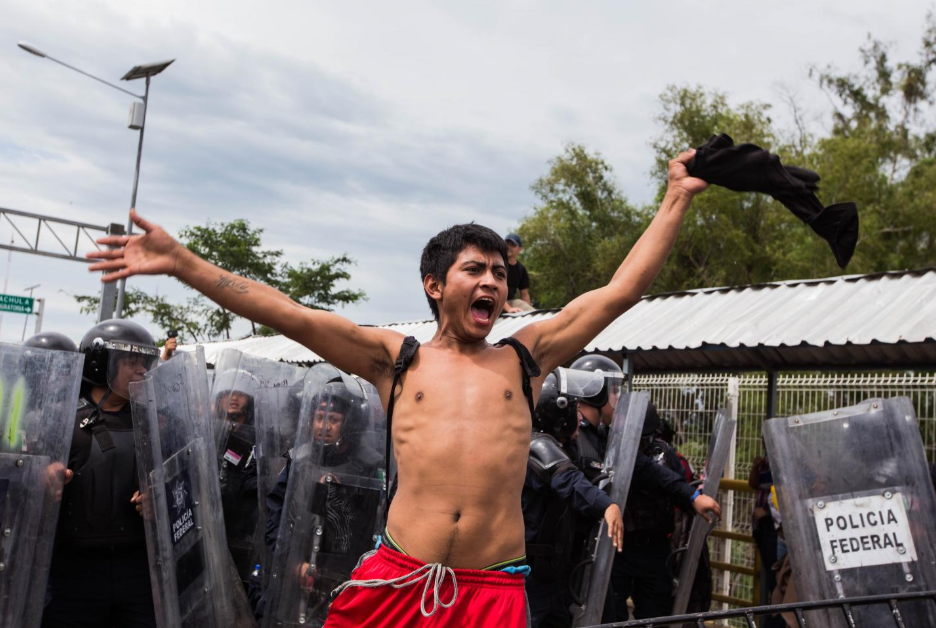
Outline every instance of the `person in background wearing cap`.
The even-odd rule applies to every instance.
[[[504,313],[516,313],[536,310],[532,305],[529,290],[529,275],[527,269],[518,261],[519,254],[523,251],[521,237],[515,233],[510,233],[505,238],[507,245],[508,259],[507,286],[508,290],[507,301],[504,307]]]

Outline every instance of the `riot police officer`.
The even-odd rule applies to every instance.
[[[669,535],[674,529],[673,506],[678,506],[686,512],[705,515],[710,509],[720,515],[720,507],[714,500],[694,489],[686,482],[681,465],[675,455],[651,458],[651,444],[661,423],[656,408],[650,403],[643,428],[641,447],[637,454],[628,501],[625,507],[625,534],[623,551],[615,556],[608,595],[606,599],[603,621],[626,621],[628,617],[627,598],[634,597],[636,619],[668,615],[672,599],[671,580],[666,569],[666,560],[669,554]],[[577,441],[577,463],[590,478],[601,473],[606,449],[608,428],[611,424],[624,379],[623,371],[610,358],[592,353],[576,360],[572,367],[600,374],[604,379],[604,386],[593,394],[583,397],[579,406],[580,420],[579,425],[580,437]],[[643,516],[645,507],[658,506],[659,526],[655,527]],[[631,502],[641,504],[636,517]],[[661,514],[668,508],[666,518]]]
[[[256,470],[252,463],[255,441],[255,415],[254,411],[257,382],[254,376],[242,369],[230,369],[216,375],[213,385],[213,409],[219,425],[221,442],[219,449],[219,476],[228,547],[241,580],[246,584],[254,562],[255,554],[253,545],[257,524]]]
[[[158,350],[151,334],[138,324],[123,320],[109,320],[95,325],[82,338],[78,350],[85,355],[81,393],[68,465],[74,476],[64,490],[49,581],[49,599],[41,621],[44,628],[115,625],[133,627],[155,627],[155,617],[142,518],[134,505],[140,502],[129,388],[130,383],[140,381],[158,359]]]
[[[274,555],[294,458],[298,455],[308,455],[307,447],[319,455],[313,454],[318,463],[317,490],[312,492],[312,503],[306,507],[321,518],[321,543],[313,569],[306,563],[299,566],[305,591],[309,596],[309,615],[314,625],[320,625],[324,619],[331,591],[349,575],[361,554],[374,546],[371,532],[375,523],[366,519],[377,511],[380,492],[355,486],[355,478],[378,478],[383,456],[372,446],[369,427],[371,411],[365,390],[361,383],[346,376],[331,379],[310,402],[312,409],[312,442],[300,445],[300,451],[292,450],[285,453],[286,463],[273,489],[266,497],[268,518],[265,524],[265,538],[270,555]],[[258,616],[262,616],[265,604],[262,600],[257,609]]]
[[[667,568],[667,560],[671,551],[670,536],[675,529],[674,508],[708,517],[707,512],[713,511],[720,516],[720,508],[716,502],[693,487],[686,481],[683,468],[672,447],[656,436],[662,422],[652,402],[648,408],[642,432],[637,464],[624,512],[625,538],[622,553],[616,556],[612,568],[609,598],[602,621],[628,621],[627,598],[633,598],[635,619],[668,616],[672,608],[672,579]],[[649,482],[647,473],[637,473],[641,465],[657,479]]]
[[[575,529],[574,512],[592,521],[604,518],[616,548],[621,546],[623,526],[622,513],[606,493],[590,482],[583,472],[574,465],[565,447],[577,431],[579,397],[603,386],[603,378],[592,373],[559,368],[545,379],[533,419],[533,431],[526,477],[521,499],[525,527],[526,553],[532,572],[525,582],[533,626],[538,628],[545,625],[567,626],[570,622],[568,584],[571,572]]]
[[[603,385],[599,390],[589,389],[588,396],[582,398],[579,407],[580,418],[579,423],[579,436],[575,444],[576,463],[591,479],[600,474],[607,444],[608,430],[613,418],[616,405],[622,389],[624,374],[620,367],[609,358],[598,354],[589,354],[574,361],[569,371],[586,371],[594,373],[603,378]]]

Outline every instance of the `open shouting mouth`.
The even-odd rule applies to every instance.
[[[472,317],[476,323],[484,325],[489,325],[492,319],[495,306],[495,302],[493,298],[484,296],[479,298],[472,303],[471,308]]]

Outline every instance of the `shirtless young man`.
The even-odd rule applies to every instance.
[[[380,583],[412,573],[416,586],[349,587],[334,599],[327,626],[522,626],[526,623],[523,576],[490,569],[524,557],[525,549],[521,497],[530,445],[531,415],[521,384],[524,371],[513,346],[488,344],[487,337],[506,300],[506,246],[496,232],[474,225],[464,225],[442,232],[431,241],[423,255],[423,285],[439,325],[433,340],[420,347],[396,391],[392,440],[398,468],[398,489],[389,511],[387,531],[398,552],[383,546],[356,571],[353,579]],[[390,400],[395,362],[401,350],[402,334],[388,329],[361,327],[333,313],[305,308],[269,286],[230,274],[192,254],[159,227],[131,213],[144,235],[104,237],[99,243],[121,247],[89,254],[104,261],[89,266],[91,271],[107,271],[105,282],[140,274],[164,274],[176,277],[234,313],[273,328],[304,345],[340,369],[360,376],[376,385],[385,408]],[[600,331],[638,302],[665,262],[693,196],[708,187],[704,181],[689,176],[685,166],[695,152],[687,150],[669,163],[668,188],[659,211],[606,287],[579,296],[553,318],[526,326],[513,336],[528,349],[539,368],[532,382],[534,404],[545,376],[582,350]],[[620,531],[614,540],[620,548]]]

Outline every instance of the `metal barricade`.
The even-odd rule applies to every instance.
[[[890,609],[894,628],[907,628],[900,611],[899,603],[911,601],[928,601],[936,604],[936,591],[911,593],[867,596],[829,600],[793,603],[745,608],[649,619],[634,620],[629,622],[604,624],[590,628],[658,628],[686,626],[694,626],[702,628],[725,625],[716,623],[720,620],[741,619],[745,621],[748,628],[756,628],[755,618],[780,613],[792,613],[799,628],[821,628],[817,623],[811,622],[808,613],[817,610],[839,608],[849,628],[886,628],[882,626],[873,626],[856,623],[852,608],[873,605],[887,605]]]

